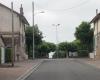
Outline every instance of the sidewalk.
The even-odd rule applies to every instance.
[[[100,68],[100,60],[96,60],[88,58],[84,59],[78,59],[85,63],[91,65],[95,67]]]
[[[0,80],[16,80],[17,79],[25,73],[30,69],[32,68],[41,62],[43,60],[33,60],[35,61],[30,60],[28,61],[19,62],[15,63],[15,67],[11,68],[13,67],[0,67]]]
[[[90,61],[86,61],[86,63],[98,68],[100,68],[100,60],[88,60]]]

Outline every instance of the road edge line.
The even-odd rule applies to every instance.
[[[41,61],[35,65],[31,68],[29,69],[22,75],[18,78],[15,80],[25,80],[28,76],[32,74],[32,72],[33,72],[42,64],[43,60]]]

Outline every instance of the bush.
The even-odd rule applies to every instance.
[[[1,47],[0,49],[0,64],[1,62]]]
[[[11,52],[12,54],[11,48],[6,48],[5,51],[5,61],[6,63],[11,62]]]
[[[81,57],[88,57],[89,55],[89,51],[87,50],[79,50],[78,52],[78,56]]]
[[[66,58],[66,54],[68,54],[64,51],[59,51],[59,52],[54,54],[53,57],[54,58],[58,58],[56,57],[61,58]]]

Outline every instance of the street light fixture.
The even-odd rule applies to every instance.
[[[41,11],[37,12],[35,13],[34,11],[34,16],[40,13],[46,13],[44,11]]]
[[[35,59],[35,47],[34,34],[34,15],[35,17],[34,8],[35,8],[34,5],[34,0],[32,3],[32,9],[33,15],[32,13],[33,19],[33,59]],[[42,12],[38,12],[41,13],[46,13],[44,11],[40,11]]]
[[[38,12],[41,13],[46,13],[44,11],[40,11],[42,12]]]
[[[60,24],[51,24],[56,27],[56,49],[57,59],[58,57],[58,51],[59,53],[58,46],[58,42],[59,44],[58,37],[58,26],[60,26]]]

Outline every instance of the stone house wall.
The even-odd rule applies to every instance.
[[[18,59],[16,58],[18,54],[20,57],[20,59],[27,59],[28,58],[25,52],[25,32],[24,27],[25,29],[25,24],[21,19],[21,18],[18,13],[14,11],[13,15],[14,13],[14,33],[19,33],[17,35],[19,39],[19,42],[15,44],[15,59]],[[11,10],[10,9],[5,7],[1,5],[0,6],[0,33],[4,39],[7,38],[10,38],[11,39],[12,35],[11,37],[12,29],[12,17]],[[5,35],[3,34],[8,33],[10,34],[6,34],[6,38],[5,36]],[[10,42],[9,42],[10,44],[12,43]]]

